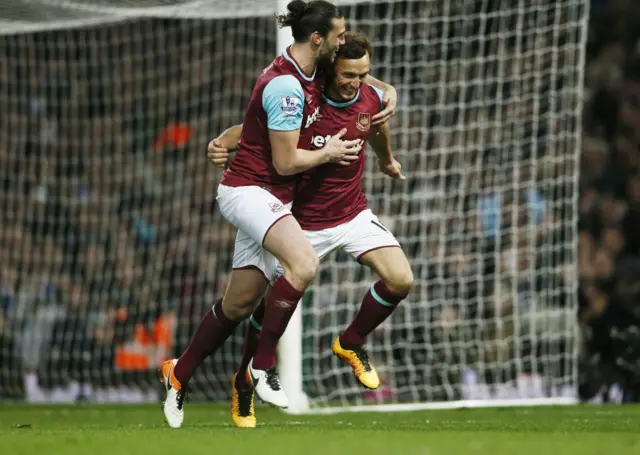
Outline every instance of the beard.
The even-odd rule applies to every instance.
[[[332,84],[335,79],[335,72],[333,62],[321,65],[319,64],[318,68],[317,77],[321,82],[322,90],[323,90]]]
[[[334,52],[328,52],[320,54],[317,63],[318,67],[322,72],[327,73],[333,66]]]

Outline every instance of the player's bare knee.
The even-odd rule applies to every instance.
[[[243,320],[249,317],[252,313],[253,305],[244,305],[242,306],[236,306],[232,307],[231,314],[230,314],[225,311],[225,315],[231,320],[238,321]]]
[[[244,298],[234,298],[233,300],[227,299],[223,300],[222,307],[224,313],[226,317],[233,321],[240,321],[246,319],[252,314],[255,304],[255,299],[252,295],[248,295]]]
[[[284,269],[289,273],[285,273],[292,285],[298,289],[304,289],[308,287],[315,278],[319,269],[319,260],[316,254],[314,253],[299,259],[286,268]]]
[[[383,280],[386,286],[389,290],[395,294],[400,295],[404,295],[408,294],[411,289],[413,285],[414,279],[413,273],[409,267],[407,269],[395,271]]]
[[[304,258],[306,259],[301,261],[294,272],[298,280],[302,283],[305,288],[310,285],[315,278],[318,272],[319,268],[319,262],[318,258],[315,254]]]

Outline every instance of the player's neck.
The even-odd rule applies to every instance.
[[[332,85],[329,85],[325,87],[324,93],[325,97],[334,102],[341,103],[347,100],[342,100],[337,89]]]
[[[293,43],[289,49],[289,52],[291,56],[295,61],[299,67],[306,75],[311,76],[315,71],[318,58],[317,53],[310,45],[309,43]]]

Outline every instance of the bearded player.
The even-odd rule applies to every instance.
[[[361,189],[365,163],[364,153],[360,153],[357,161],[348,166],[326,164],[304,173],[294,196],[292,211],[320,259],[336,249],[343,249],[354,257],[357,261],[370,267],[382,278],[367,292],[353,321],[333,343],[332,352],[349,364],[360,382],[369,389],[376,389],[381,382],[364,349],[365,338],[387,318],[407,295],[412,285],[413,275],[407,259],[395,238],[367,207],[366,197]],[[323,95],[324,101],[314,132],[313,147],[321,149],[338,129],[347,129],[345,139],[369,141],[377,156],[381,170],[391,177],[403,180],[400,164],[392,157],[388,125],[372,126],[371,118],[381,110],[382,92],[363,82],[369,73],[372,50],[370,41],[364,34],[348,32],[345,36],[345,43],[340,47]],[[232,419],[237,427],[254,427],[256,422],[253,404],[253,387],[255,380],[251,370],[251,359],[259,346],[259,336],[263,320],[263,300],[252,316],[246,335],[242,362],[233,382]],[[227,150],[212,146],[210,156],[215,165],[224,165],[228,157]],[[241,125],[228,130],[216,142],[233,145],[239,134]],[[281,271],[264,270],[267,276],[273,280]]]
[[[275,369],[276,346],[299,300],[317,272],[318,258],[302,230],[290,211],[296,174],[328,162],[346,165],[357,159],[361,145],[359,140],[341,141],[343,133],[333,136],[321,150],[310,151],[314,125],[319,111],[321,87],[315,76],[318,62],[333,59],[340,44],[344,43],[345,23],[335,5],[321,0],[307,2],[295,0],[288,4],[288,12],[278,17],[279,25],[291,27],[295,43],[265,69],[257,81],[244,118],[244,126],[234,162],[225,172],[218,188],[217,201],[223,216],[238,229],[231,278],[224,295],[203,318],[190,344],[180,358],[167,361],[162,367],[162,378],[168,393],[163,408],[168,424],[174,428],[181,427],[184,417],[183,408],[187,383],[202,361],[220,347],[240,322],[252,313],[255,301],[264,294],[265,280],[262,272],[267,266],[256,266],[255,262],[270,263],[278,259],[285,271],[273,283],[265,297],[265,311],[260,338],[260,348],[253,357],[252,373],[256,380],[256,391],[264,401],[279,407],[286,407],[288,403]],[[391,116],[395,105],[395,89],[373,79],[389,92],[388,105],[380,117]],[[273,255],[265,255],[262,248]]]

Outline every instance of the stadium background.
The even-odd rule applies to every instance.
[[[219,174],[205,162],[204,145],[226,126],[240,122],[256,75],[274,56],[276,45],[272,19],[189,20],[148,19],[89,28],[0,36],[0,113],[0,289],[0,397],[36,401],[69,401],[88,397],[98,401],[156,401],[155,366],[162,357],[181,352],[202,315],[224,288],[234,236],[215,208],[215,188]],[[640,220],[640,40],[640,8],[631,1],[593,1],[589,30],[580,190],[580,312],[576,315],[582,328],[582,378],[585,397],[591,398],[604,382],[623,384],[629,401],[634,399],[638,338],[631,328],[640,321],[636,283],[640,276],[640,242],[635,230]],[[228,399],[230,378],[240,353],[241,337],[234,337],[204,366],[192,385],[197,398]],[[398,62],[381,75],[390,82],[421,77],[403,63],[424,51],[419,46],[377,47],[375,57]],[[418,128],[425,121],[419,116],[402,119],[402,123],[417,130],[401,144],[413,150],[423,141]],[[425,342],[424,352],[411,352],[411,363],[425,374],[443,368],[425,363],[428,340],[421,334],[413,334]],[[405,106],[423,98],[425,93],[400,93]],[[396,27],[390,40],[401,42],[403,28]],[[374,209],[388,211],[381,200],[374,200]],[[409,156],[403,163],[409,171],[416,165]],[[195,35],[201,37],[198,48],[189,45]],[[385,17],[384,2],[375,13]],[[398,8],[398,15],[418,13]]]

